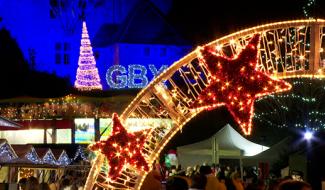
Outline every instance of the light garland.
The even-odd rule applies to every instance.
[[[310,10],[312,10],[312,9],[315,4],[315,0],[307,0],[307,4],[304,6],[303,6],[302,10],[303,8],[303,13],[306,18],[308,18],[312,19],[314,17],[310,14]]]
[[[325,93],[324,85],[325,86],[324,80],[318,78],[308,79],[291,79],[293,85],[293,89],[291,94],[283,95],[272,95],[266,96],[258,100],[259,103],[257,107],[256,112],[254,116],[257,125],[261,124],[266,127],[293,128],[306,128],[317,131],[325,129],[325,119],[324,121],[325,111],[322,106]]]
[[[44,156],[42,160],[43,164],[57,165],[57,161],[56,161],[55,157],[50,149],[49,149]]]
[[[257,98],[268,95],[272,93],[281,92],[291,89],[291,85],[284,81],[274,79],[264,73],[256,70],[258,59],[260,35],[256,33],[251,39],[243,50],[233,58],[229,58],[211,50],[209,46],[199,49],[199,58],[202,63],[206,65],[208,70],[210,73],[208,81],[209,85],[203,90],[195,101],[191,104],[191,108],[198,109],[205,109],[210,110],[225,105],[242,129],[245,135],[249,135],[251,133],[252,119],[254,111],[254,102]]]
[[[57,161],[57,164],[62,166],[66,166],[70,164],[71,163],[71,159],[70,159],[65,151],[63,151]]]
[[[115,66],[111,66],[107,71],[106,76],[106,80],[109,86],[113,88],[118,89],[125,88],[127,85],[127,76],[125,75],[119,75],[115,77],[115,80],[119,82],[115,82],[114,80],[114,76],[113,73],[117,71],[120,73],[118,74],[125,74],[127,72],[125,68],[126,67],[124,67],[120,65],[113,65]]]
[[[131,88],[142,88],[148,84],[148,78],[146,77],[147,71],[145,67],[141,65],[129,65],[128,68],[129,77],[128,80],[128,87]],[[139,73],[136,73],[136,71],[139,71]],[[142,81],[140,82],[136,82],[136,80],[138,81]]]
[[[26,168],[20,168],[19,171],[19,175],[20,179],[22,178],[26,178],[26,179],[32,176],[34,176],[34,169]]]
[[[116,89],[128,88],[132,89],[139,88],[143,88],[147,85],[149,81],[147,75],[147,70],[145,66],[138,64],[130,64],[132,65],[128,65],[128,71],[124,66],[120,65],[114,65],[109,68],[108,69],[106,73],[106,79],[107,83],[111,88]],[[148,66],[153,76],[157,75],[161,72],[167,67],[166,65],[162,65],[160,69],[158,71],[154,64],[153,65],[149,64]]]
[[[85,151],[86,149],[79,145],[76,152],[74,157],[73,159],[74,161],[78,159],[79,157],[84,161],[89,161],[88,156],[87,156]]]
[[[103,101],[99,102],[99,101],[92,103],[93,102],[80,101],[77,97],[70,95],[61,98],[51,99],[44,99],[43,102],[31,103],[17,104],[7,103],[3,103],[0,107],[0,115],[6,118],[16,120],[46,119],[59,118],[66,118],[89,117],[97,118],[99,117],[104,118],[111,117],[112,112],[108,109],[111,105],[108,103]]]
[[[100,78],[98,72],[98,70],[96,66],[96,62],[94,57],[86,25],[86,22],[83,22],[82,35],[81,43],[79,60],[78,62],[79,68],[78,66],[75,84],[75,87],[79,90],[83,91],[98,90],[102,90],[102,86],[100,82]]]
[[[16,156],[14,152],[8,143],[2,143],[0,147],[0,162],[7,162],[12,161],[17,158],[17,154]]]
[[[25,155],[25,158],[35,164],[42,164],[42,161],[38,156],[34,148],[31,148],[29,152]]]

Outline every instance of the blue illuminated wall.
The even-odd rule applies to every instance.
[[[188,53],[191,48],[190,44],[186,41],[166,22],[165,17],[171,7],[172,0],[0,0],[0,29],[4,27],[10,31],[11,35],[15,38],[23,52],[24,55],[34,69],[50,73],[55,73],[59,76],[64,77],[68,77],[72,85],[74,83],[78,66],[78,61],[81,35],[82,19],[85,18],[97,65],[104,89],[108,89],[113,87],[108,85],[106,80],[107,72],[112,65],[120,65],[121,68],[126,68],[127,73],[122,73],[118,71],[114,71],[112,75],[112,80],[118,84],[117,77],[122,74],[122,78],[130,78],[128,71],[130,65],[142,65],[141,68],[145,68],[148,80],[152,80],[153,74],[149,67],[159,69],[171,64]],[[139,84],[144,82],[140,79],[136,79],[134,83]],[[134,86],[128,84],[119,86],[125,88]],[[136,70],[135,73],[142,72],[141,70]]]

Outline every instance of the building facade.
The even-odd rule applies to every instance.
[[[76,78],[76,71],[78,67],[78,59],[80,50],[82,21],[86,21],[89,34],[101,80],[104,89],[129,88],[142,88],[157,74],[190,51],[191,47],[190,43],[182,38],[166,20],[165,18],[172,5],[172,0],[10,0],[0,0],[0,27],[9,30],[12,36],[17,42],[30,66],[36,70],[43,72],[54,73],[61,77],[68,77],[72,85]]]

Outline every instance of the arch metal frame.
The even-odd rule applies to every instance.
[[[215,50],[228,56],[232,56],[239,52],[253,34],[257,33],[261,33],[261,43],[258,69],[276,78],[316,77],[321,78],[325,77],[323,70],[325,66],[325,53],[323,53],[323,46],[325,49],[325,20],[321,19],[312,19],[308,20],[297,20],[272,23],[246,29],[231,34],[213,41],[207,44],[209,46],[215,46]],[[121,121],[125,121],[129,118],[139,118],[143,119],[154,118],[168,119],[173,122],[163,122],[155,126],[145,143],[143,153],[149,165],[153,164],[165,146],[177,132],[181,130],[184,125],[200,112],[189,109],[189,104],[198,97],[198,94],[208,85],[207,78],[209,74],[206,68],[197,62],[197,49],[196,49],[172,65],[158,76],[145,88],[139,93],[120,116]],[[140,189],[145,178],[148,172],[139,172],[135,169],[131,167],[124,167],[121,177],[114,181],[110,180],[105,173],[101,172],[106,163],[103,155],[98,152],[96,157],[92,162],[92,166],[84,189],[92,189],[97,186],[107,189]]]

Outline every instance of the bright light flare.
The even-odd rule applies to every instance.
[[[309,131],[306,131],[304,135],[304,139],[309,140],[313,138],[313,133]]]

